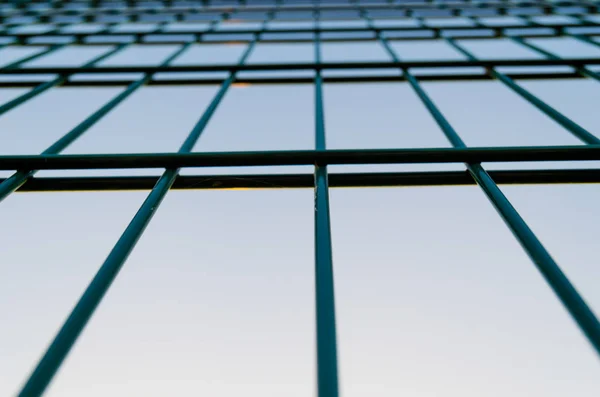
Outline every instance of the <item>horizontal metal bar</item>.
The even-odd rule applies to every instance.
[[[0,105],[0,116],[32,98],[46,91],[51,88],[56,87],[60,85],[66,81],[65,77],[58,77],[54,79],[46,82],[41,82],[29,83],[35,88],[7,102]]]
[[[504,29],[527,28],[532,26],[517,26],[513,24],[501,24],[493,26],[487,26],[483,24],[470,26],[429,26],[425,23],[420,26],[399,26],[379,27],[375,26],[365,27],[358,26],[352,27],[299,27],[292,29],[277,29],[277,28],[265,30],[265,33],[327,33],[331,32],[400,31],[408,32],[421,31],[430,31],[437,35],[444,31],[473,31],[485,29],[496,32],[494,34],[501,34]],[[109,32],[105,31],[101,32],[62,32],[54,30],[47,32],[36,34],[36,37],[41,36],[74,37],[79,40],[99,35],[106,36],[125,37],[132,36],[140,38],[148,35],[155,36],[162,36],[182,34],[195,34],[200,35],[209,34],[214,37],[219,36],[225,37],[232,34],[249,34],[258,33],[259,29],[220,30],[216,29],[209,30],[203,29],[191,30],[183,32],[162,31],[142,32]],[[554,25],[542,25],[542,27],[559,30],[555,34],[561,34],[560,31],[570,27],[597,27],[598,25],[592,22],[584,21],[579,22],[565,22]],[[17,33],[13,34],[0,34],[0,37],[15,37],[23,42],[33,36],[32,34],[22,33]],[[54,24],[56,28],[60,28],[62,24]],[[407,17],[418,20],[422,17]],[[313,19],[308,18],[304,20],[313,21]],[[10,27],[15,27],[20,25],[13,25]]]
[[[442,163],[467,162],[475,163],[484,162],[555,161],[600,160],[600,145],[588,145],[584,146],[559,146],[442,148],[343,150],[335,150],[317,151],[313,150],[279,151],[189,153],[144,153],[122,154],[80,154],[58,155],[47,154],[33,155],[8,155],[0,156],[0,170],[29,169],[47,170],[52,169],[100,169],[123,168],[172,168],[195,167],[305,165],[359,164]]]
[[[536,45],[517,37],[513,37],[512,40],[516,43],[533,51],[545,56],[550,59],[559,59],[560,57]],[[582,68],[577,68],[576,72],[584,77],[588,77],[600,81],[600,74],[597,73],[585,67],[580,67]]]
[[[1,115],[44,92],[51,88],[60,86],[66,82],[66,78],[62,77],[58,77],[54,79],[46,82],[41,82],[33,83],[35,84],[33,89],[12,99],[0,105],[0,115]],[[124,44],[121,44],[108,51],[107,51],[84,64],[84,67],[92,67],[103,60],[123,50],[128,45]],[[18,62],[24,62],[22,60]]]
[[[87,117],[68,132],[43,151],[42,154],[50,154],[55,155],[61,152],[76,140],[111,111],[146,83],[150,80],[151,76],[146,75],[131,84],[124,90],[119,93],[94,112]],[[20,169],[3,183],[0,184],[0,201],[3,200],[25,182],[29,178],[34,175],[37,171],[33,169]],[[167,57],[162,64],[167,65],[181,53],[186,50],[189,45],[182,46]],[[115,48],[111,53],[119,50],[122,48]],[[105,55],[101,55],[100,60],[105,58]],[[91,64],[95,64],[98,60],[94,60]]]
[[[203,34],[183,32],[164,34],[163,40],[157,41],[147,40],[147,36],[155,36],[155,33],[133,33],[128,35],[126,43],[147,46],[152,46],[170,44],[184,44],[188,43],[201,44],[217,44],[247,42],[252,41],[249,37],[251,33],[228,32],[220,36],[213,36],[207,41],[204,36],[208,33],[212,34],[212,31],[208,31]],[[506,34],[503,29],[494,27],[482,28],[467,27],[463,29],[453,31],[452,37],[457,39],[476,40],[487,40],[513,37],[513,34]],[[512,26],[511,29],[524,28],[517,36],[523,38],[540,38],[567,37],[571,36],[566,29],[561,29],[548,26],[547,30],[541,31],[537,28],[524,26],[520,27]],[[390,38],[395,41],[416,41],[433,40],[446,37],[448,35],[445,29],[422,28],[413,30],[414,35],[399,36]],[[260,43],[300,43],[313,42],[312,38],[294,37],[290,36],[286,37],[282,35],[278,38],[261,39]],[[90,46],[105,46],[112,43],[108,40],[103,40],[88,42],[85,37],[74,36],[72,44]],[[333,37],[322,38],[322,42],[373,41],[372,37]],[[18,47],[37,46],[44,45],[37,42],[29,43],[26,37],[16,37],[19,41],[11,42],[9,46]],[[473,31],[481,31],[486,29],[489,33],[474,36]],[[292,30],[288,30],[284,33],[302,33]],[[381,29],[386,33],[390,29]],[[97,34],[106,38],[106,35]],[[265,33],[278,33],[268,31]],[[114,40],[118,43],[123,41]],[[183,37],[189,35],[194,37]],[[246,34],[248,38],[244,38]]]
[[[305,33],[363,31],[373,30],[382,31],[405,31],[426,30],[431,32],[438,37],[446,31],[451,31],[487,29],[492,31],[494,35],[502,35],[504,29],[508,29],[524,27],[539,26],[553,30],[555,35],[562,35],[568,27],[596,27],[596,23],[576,18],[575,22],[567,21],[559,24],[551,25],[538,24],[518,26],[509,24],[502,24],[491,26],[479,23],[475,17],[476,24],[472,26],[429,26],[424,16],[415,16],[413,10],[407,10],[406,17],[411,18],[420,22],[420,26],[395,26],[379,27],[375,26],[367,27],[356,26],[352,27],[344,27],[340,26],[334,27],[300,27],[293,29],[270,29],[265,32],[274,33],[305,32]],[[174,32],[164,31],[163,27],[168,23],[174,21],[166,21],[159,23],[160,27],[152,31],[140,32],[115,32],[108,29],[98,32],[60,32],[60,28],[69,25],[69,23],[52,23],[48,17],[43,17],[45,23],[55,27],[47,32],[39,33],[34,36],[55,36],[74,37],[79,41],[91,36],[101,35],[122,36],[133,36],[137,40],[143,41],[143,37],[150,35],[170,35],[182,32]],[[183,33],[195,34],[199,37],[205,34],[209,33],[215,37],[221,36],[225,37],[232,34],[249,34],[256,33],[260,31],[252,28],[235,30],[215,29],[214,25],[226,20],[215,19],[205,22],[213,24],[213,29],[190,30]],[[2,34],[3,37],[17,37],[21,43],[25,42],[34,35],[25,33]],[[461,16],[462,9],[445,6],[447,10]],[[25,25],[17,23],[4,24],[7,29]],[[519,17],[528,20],[532,17],[541,16],[539,15],[519,15]],[[598,7],[590,10],[586,15],[593,15],[598,13]],[[88,22],[92,22],[94,18],[87,16]],[[553,15],[550,9],[545,15]],[[180,19],[184,19],[184,14],[180,14]],[[313,20],[313,18],[306,18],[304,20]],[[541,33],[537,32],[533,34],[539,35]],[[480,17],[490,17],[481,15]],[[107,22],[98,22],[105,24]]]
[[[465,73],[457,74],[440,72],[439,74],[413,75],[418,81],[489,81],[494,79],[487,74],[471,74]],[[365,76],[358,73],[354,76],[332,77],[323,77],[323,83],[354,83],[377,82],[406,82],[405,76]],[[309,77],[281,77],[241,78],[237,77],[235,83],[244,84],[266,85],[279,84],[312,84],[314,79]],[[576,71],[570,73],[566,72],[553,73],[503,73],[510,78],[521,80],[546,80],[569,79],[581,79],[585,77]],[[197,79],[170,79],[150,80],[146,85],[153,86],[189,86],[221,84],[226,79]],[[60,87],[119,87],[126,86],[134,82],[134,79],[111,80],[74,81],[66,81]],[[0,88],[25,88],[38,86],[41,82],[21,81],[0,82]]]
[[[532,6],[543,9],[546,14],[551,13],[561,5],[538,1],[531,1],[527,3],[493,2],[477,2],[465,1],[461,3],[435,3],[431,2],[395,3],[367,3],[361,4],[343,3],[295,2],[283,1],[278,4],[257,4],[251,1],[245,2],[213,4],[207,7],[207,2],[198,1],[194,4],[187,5],[169,4],[169,2],[162,2],[163,6],[159,7],[149,5],[142,8],[134,7],[135,2],[130,2],[123,8],[111,8],[110,3],[91,2],[85,10],[72,9],[62,6],[62,4],[71,4],[71,2],[55,2],[52,9],[28,9],[27,13],[33,16],[43,16],[62,15],[66,12],[79,16],[94,16],[98,14],[103,15],[109,8],[112,14],[134,17],[147,14],[148,12],[155,13],[167,12],[176,16],[192,13],[214,12],[230,14],[234,12],[297,11],[311,12],[328,11],[349,11],[361,8],[380,11],[387,10],[393,11],[398,10],[408,11],[417,10],[469,10],[482,6],[504,12],[511,9],[517,9],[526,6]],[[571,1],[567,2],[572,6],[579,6],[587,9],[589,13],[593,13],[596,9],[591,2]],[[19,8],[24,9],[23,3],[19,3]]]
[[[462,171],[393,172],[377,173],[329,173],[329,187],[336,188],[432,186],[452,186],[475,185],[474,180],[466,170]],[[178,190],[253,189],[307,188],[314,188],[314,174],[265,174],[241,175],[220,175],[178,176],[171,189]],[[146,176],[108,176],[104,177],[33,177],[16,191],[21,193],[32,192],[65,192],[151,190],[155,185],[160,177]],[[531,170],[487,171],[497,184],[547,184],[600,183],[600,169],[569,169],[565,170]]]
[[[18,69],[24,64],[30,61],[32,61],[52,53],[56,52],[61,49],[67,46],[64,44],[60,44],[58,45],[54,45],[37,53],[21,58],[2,67],[0,70],[9,70]]]
[[[178,72],[239,71],[312,70],[337,69],[425,68],[493,67],[510,66],[580,66],[600,64],[600,58],[546,59],[510,59],[488,60],[453,60],[382,62],[332,62],[316,63],[310,62],[302,63],[262,64],[249,64],[239,65],[233,64],[199,65],[155,66],[110,66],[88,67],[36,67],[17,69],[0,69],[0,74],[58,74],[65,75],[80,74],[131,73],[158,73],[163,72],[174,73]]]

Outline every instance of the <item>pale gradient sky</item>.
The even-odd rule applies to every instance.
[[[341,393],[345,397],[414,397],[597,396],[600,391],[600,361],[480,190],[475,187],[432,187],[424,188],[331,189],[331,207],[338,324]],[[314,395],[313,191],[309,189],[291,190],[170,192],[47,392],[47,396],[121,396],[302,397]],[[15,393],[148,193],[144,192],[14,194],[0,204],[2,256],[0,263],[0,396]],[[326,85],[324,92],[328,148],[448,147],[442,134],[405,82],[380,84]],[[556,186],[514,186],[502,188],[596,312],[600,313],[598,247],[600,186],[596,185],[564,185]],[[304,149],[313,148],[314,111],[312,86],[253,86],[229,90],[194,151]],[[143,87],[97,124],[65,152],[74,153],[175,151],[209,102],[217,87]],[[565,131],[496,81],[423,84],[469,146],[510,145],[580,144]],[[121,88],[62,88],[49,91],[0,117],[0,154],[38,153],[118,92]],[[523,85],[600,137],[597,105],[600,101],[600,82],[585,80],[527,82]],[[461,164],[438,165],[330,167],[330,171],[449,169],[465,169]],[[587,46],[574,55],[568,42],[552,40],[543,43],[567,56],[600,56],[600,51]],[[236,172],[312,172],[310,167],[236,168]],[[444,44],[438,42],[422,48],[405,48],[405,59],[430,56],[425,52]],[[153,56],[123,53],[124,62],[161,62]],[[0,103],[8,100],[24,90],[0,88]],[[232,171],[221,169],[187,169],[184,175]],[[85,171],[51,171],[42,175],[99,174]],[[489,56],[513,55],[499,40],[498,51]],[[488,168],[520,168],[519,164],[490,164]],[[269,47],[255,55],[268,58]],[[337,48],[329,56],[344,56]],[[139,171],[157,175],[161,170]]]

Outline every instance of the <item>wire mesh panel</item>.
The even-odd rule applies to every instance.
[[[434,213],[412,224],[409,217],[393,227],[401,235],[415,230],[421,241],[445,240],[443,233],[418,233],[418,228],[452,212],[433,209],[428,197],[409,187],[469,186],[487,198],[487,204],[465,198],[491,224],[502,220],[518,245],[554,297],[553,304],[564,309],[562,321],[578,326],[595,360],[600,352],[600,324],[592,309],[534,231],[545,233],[543,222],[532,228],[517,209],[536,210],[521,192],[533,187],[515,186],[501,190],[498,185],[530,185],[595,184],[600,182],[600,144],[597,106],[600,99],[600,3],[593,1],[526,1],[283,0],[147,1],[77,0],[15,1],[0,2],[0,126],[2,133],[0,196],[6,206],[36,192],[64,192],[65,197],[81,197],[76,192],[146,191],[111,195],[142,194],[129,207],[136,209],[104,260],[86,275],[87,284],[44,351],[25,380],[10,378],[18,396],[40,396],[58,379],[59,370],[102,305],[153,218],[179,190],[199,190],[196,197],[210,197],[208,190],[276,190],[292,201],[291,188],[313,189],[314,281],[314,312],[290,308],[313,317],[316,396],[406,393],[419,376],[398,375],[400,387],[386,389],[375,370],[361,385],[345,386],[344,372],[357,379],[372,367],[345,363],[344,346],[338,351],[338,336],[351,334],[345,326],[361,329],[343,303],[355,293],[367,301],[374,297],[352,285],[347,266],[388,235],[367,217],[352,221],[356,208],[348,210],[336,226],[336,207],[362,197],[355,188],[364,188],[363,209],[379,216],[369,188],[386,187],[379,195],[412,194],[423,205],[409,211]],[[406,313],[406,321],[423,322],[422,332],[442,341],[444,332],[422,318]],[[442,291],[455,281],[442,266],[428,279]],[[482,265],[494,262],[479,236],[471,238]],[[354,270],[369,282],[368,265],[397,277],[412,275],[367,264]],[[279,207],[251,199],[244,204],[284,214]],[[266,306],[286,291],[275,288],[257,304]],[[373,227],[356,242],[346,230]],[[337,244],[355,247],[355,255],[336,255]],[[422,379],[413,395],[435,395]],[[464,390],[438,373],[442,389]],[[180,226],[165,217],[157,222],[177,234]],[[396,248],[402,258],[415,248],[398,240]],[[218,303],[207,302],[205,317],[224,309]],[[596,395],[598,385],[591,382],[578,395]],[[241,233],[215,233],[222,239],[246,239]],[[581,185],[581,195],[593,197],[595,185]],[[338,295],[333,260],[343,276]],[[356,313],[369,321],[377,306]],[[429,255],[427,244],[410,261]],[[162,253],[178,251],[161,244],[154,248]],[[229,218],[242,222],[246,214],[242,210]],[[418,351],[396,360],[418,360]],[[33,225],[37,220],[32,211],[25,221]],[[507,278],[505,294],[517,279]],[[374,342],[352,334],[360,344]],[[447,190],[436,190],[440,196],[453,197]],[[273,222],[269,239],[278,238]],[[411,284],[398,281],[404,290],[411,290]],[[291,356],[301,352],[289,343]],[[273,395],[283,394],[285,389],[272,388]],[[299,396],[308,391],[292,385]],[[433,259],[441,263],[457,255]],[[277,242],[270,242],[265,250],[275,249]],[[472,314],[485,318],[486,310]],[[399,365],[406,374],[412,367]],[[251,216],[246,222],[262,223]]]

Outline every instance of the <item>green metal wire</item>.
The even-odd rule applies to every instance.
[[[67,46],[67,44],[60,44],[58,45],[54,45],[44,50],[26,57],[20,59],[16,61],[2,67],[4,69],[15,69],[20,67],[26,63],[33,60],[57,51]]]
[[[569,35],[572,37],[578,40],[594,46],[600,48],[600,43],[587,37],[580,35]]]
[[[19,393],[19,397],[36,397],[42,395],[54,376],[106,293],[160,205],[162,201],[178,175],[179,169],[167,169],[160,178],[104,262],[34,370]],[[190,133],[180,148],[178,153],[185,153],[191,150],[199,138],[224,95],[235,79],[233,72],[228,79],[222,84],[218,92]],[[256,36],[242,56],[239,63],[244,63],[250,54],[256,42]]]
[[[51,155],[60,153],[77,139],[119,104],[150,80],[152,75],[148,74],[131,84],[124,90],[109,101],[45,150],[41,153],[44,155]],[[19,170],[0,184],[0,201],[4,200],[5,198],[25,183],[31,177],[38,171],[36,170]],[[161,65],[167,65],[185,51],[190,46],[187,44],[182,46],[167,58]],[[126,45],[122,45],[92,61],[92,65],[123,49]]]
[[[50,81],[41,84],[31,90],[4,104],[0,105],[0,115],[5,113],[26,101],[40,94],[53,87],[63,84],[67,79],[63,77],[58,77]],[[3,67],[2,69],[16,69],[27,62],[56,51],[66,46],[65,44],[50,47],[46,50],[21,59]],[[89,64],[86,66],[91,66],[94,64]]]
[[[521,86],[509,77],[493,68],[487,70],[491,76],[497,79],[520,96],[536,107],[541,111],[566,129],[583,142],[590,144],[600,144],[600,139],[560,112],[555,109]],[[445,40],[454,48],[471,60],[477,61],[478,59],[471,53],[452,39],[446,38]]]
[[[306,30],[315,33],[315,60],[317,65],[300,65],[300,68],[315,68],[315,151],[190,154],[211,118],[236,78],[237,68],[225,80],[177,153],[64,156],[59,154],[135,91],[151,81],[153,72],[144,70],[145,76],[128,85],[128,87],[55,142],[39,156],[0,156],[0,169],[8,164],[19,164],[19,171],[0,183],[0,201],[25,184],[40,169],[60,169],[60,164],[69,164],[65,169],[83,164],[83,168],[110,168],[118,165],[128,167],[162,164],[166,169],[109,254],[18,395],[24,397],[41,396],[50,383],[134,248],[167,193],[178,180],[179,168],[183,166],[315,164],[315,308],[316,308],[317,397],[339,397],[334,272],[333,272],[331,222],[329,209],[329,176],[326,164],[409,163],[465,161],[469,174],[480,187],[597,352],[600,353],[600,322],[548,252],[480,163],[482,159],[520,160],[517,157],[521,155],[539,159],[599,159],[600,139],[526,90],[514,80],[490,67],[488,73],[590,146],[541,148],[468,148],[406,65],[401,65],[404,77],[435,120],[453,148],[327,151],[323,107],[323,78],[321,74],[321,28]],[[55,71],[63,75],[42,84],[0,106],[0,115],[49,89],[66,83],[68,73],[73,71]],[[350,1],[370,25],[370,30],[396,63],[400,61],[379,29],[375,29],[366,9],[362,7],[358,0]],[[238,67],[245,62],[261,35],[265,33],[266,24],[285,1],[278,0],[238,62]],[[66,45],[58,45],[5,66],[4,69],[17,69],[31,60],[47,55]],[[194,35],[199,41],[206,33],[214,33],[218,25],[237,11],[236,8],[223,10],[220,20],[211,21],[209,29]],[[563,59],[515,36],[512,40],[555,61]],[[583,60],[573,64],[578,73],[600,81],[599,74],[586,67]],[[124,43],[83,66],[90,67],[128,46]],[[452,39],[444,39],[472,62],[478,59]],[[600,47],[600,44],[584,36],[572,35],[561,26],[560,34]],[[191,45],[186,43],[160,65],[165,67]],[[167,22],[161,23],[149,34],[162,34]],[[362,175],[384,181],[389,174]],[[525,15],[528,26],[542,26]],[[352,182],[366,187],[369,182],[359,178]],[[111,31],[117,22],[96,33],[103,34]],[[446,175],[429,176],[439,184]],[[134,42],[143,42],[144,35],[134,34]],[[319,9],[313,8],[313,21],[318,19]],[[122,186],[133,179],[112,181]],[[494,28],[494,34],[503,35],[502,28]],[[427,177],[424,173],[413,175],[420,180]],[[441,9],[447,5],[431,4],[432,8]],[[399,8],[390,0],[385,7]],[[436,36],[445,33],[440,29],[433,29]],[[478,28],[489,28],[472,19]],[[412,17],[427,25],[421,17]],[[19,35],[21,44],[28,40]],[[287,64],[288,70],[299,65]],[[92,9],[97,10],[99,5],[94,2]],[[26,2],[17,1],[24,9]],[[50,34],[57,34],[59,25]],[[452,172],[454,179],[461,175]],[[374,63],[363,66],[374,68]],[[270,176],[271,180],[282,176]]]
[[[334,280],[332,252],[329,198],[329,188],[327,166],[316,163],[315,168],[315,293],[316,315],[317,369],[317,397],[338,397],[339,393],[338,380],[337,347],[335,305]],[[326,145],[321,71],[317,70],[315,76],[314,84],[315,90],[315,146],[317,151],[325,151]],[[318,64],[321,59],[320,43],[318,34],[315,43],[315,59]]]
[[[554,54],[545,50],[540,47],[518,37],[511,37],[511,40],[542,55],[543,55],[549,59],[562,59]],[[600,82],[600,75],[586,67],[576,67],[575,69],[580,75],[594,79]]]
[[[488,174],[479,163],[466,163],[468,169],[474,179],[484,192],[497,211],[554,292],[570,314],[596,351],[600,356],[600,322],[587,304],[530,228]],[[417,81],[408,70],[404,70],[407,80],[417,95],[426,107],[446,137],[455,148],[462,148],[467,147],[461,138]],[[399,59],[384,38],[378,37],[392,58]]]
[[[600,145],[570,145],[566,146],[481,147],[459,148],[444,147],[436,148],[377,149],[294,150],[245,151],[223,152],[94,154],[68,154],[60,155],[52,154],[30,155],[0,155],[0,170],[22,169],[28,166],[37,170],[157,168],[209,167],[300,165],[365,164],[394,164],[480,162],[562,161],[600,160]]]
[[[66,78],[62,76],[41,84],[29,91],[1,105],[0,106],[0,115],[5,113],[32,98],[42,93],[51,88],[62,85],[66,80]],[[105,59],[123,50],[128,44],[121,44],[113,49],[95,58],[91,61],[83,65],[83,67],[91,67]]]

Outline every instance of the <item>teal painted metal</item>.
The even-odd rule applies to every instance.
[[[0,106],[0,115],[5,113],[32,98],[42,93],[51,88],[62,85],[66,81],[66,77],[58,77],[50,81],[41,84],[27,92],[1,105]],[[105,59],[119,52],[125,48],[128,44],[121,44],[113,49],[95,58],[91,61],[83,65],[83,67],[90,67],[95,65]],[[24,63],[21,59],[20,63]]]
[[[540,99],[519,85],[509,77],[492,68],[488,70],[489,74],[500,81],[509,88],[533,105],[570,132],[576,137],[586,143],[591,144],[600,144],[600,139]],[[477,59],[474,55],[465,49],[450,38],[445,38],[449,44],[468,58],[468,59],[476,61]]]
[[[79,124],[49,147],[41,153],[44,155],[51,155],[60,153],[82,135],[90,128],[124,100],[149,81],[153,75],[146,75],[130,85],[123,91],[117,95],[95,112],[89,116]],[[0,184],[0,201],[4,200],[5,198],[20,187],[31,177],[38,171],[36,170],[19,170]],[[178,49],[161,64],[166,66],[186,50],[190,44],[186,44]],[[92,65],[123,49],[126,45],[122,45],[90,62]]]
[[[27,92],[0,106],[0,115],[1,115],[32,98],[40,94],[53,87],[59,86],[65,82],[65,78],[59,77],[53,80],[43,83],[34,88]]]
[[[18,397],[36,397],[41,396],[51,381],[106,293],[160,205],[166,194],[176,179],[179,169],[166,169],[102,265],[67,319],[20,392]],[[221,87],[219,91],[192,130],[180,148],[179,153],[189,152],[197,141],[227,90],[235,79],[235,74],[232,74]],[[249,45],[239,62],[244,63],[255,44],[256,40]]]
[[[61,44],[59,45],[55,45],[51,46],[45,50],[39,52],[26,57],[20,59],[16,61],[2,67],[2,69],[15,69],[20,67],[26,63],[33,60],[49,54],[54,52],[67,46],[65,44]]]
[[[546,58],[556,60],[561,60],[562,58],[535,45],[525,40],[522,37],[514,36],[507,37],[514,42],[545,56]],[[586,67],[582,66],[583,67],[573,67],[580,75],[600,81],[600,75]],[[577,35],[566,33],[565,36],[571,38],[598,46],[600,46],[600,44],[588,38]],[[548,28],[548,26],[540,24],[534,21],[528,16],[521,16],[526,22],[526,26],[533,27]],[[455,41],[449,44],[451,44],[459,51],[465,55],[470,59],[475,59],[470,56],[463,47],[457,48]],[[472,21],[474,25],[484,29],[487,27],[478,22],[473,16],[467,18]],[[570,17],[578,20],[579,24],[584,24],[585,21],[574,15]]]
[[[89,285],[38,364],[19,394],[20,397],[36,397],[42,395],[76,341],[119,272],[123,264],[127,258],[159,206],[168,190],[176,178],[177,170],[168,170],[163,175],[152,190],[150,194],[132,220]]]
[[[93,74],[131,73],[152,73],[165,72],[170,73],[193,72],[213,72],[258,71],[269,72],[292,70],[306,70],[313,71],[320,68],[330,70],[336,69],[343,70],[394,68],[433,68],[432,73],[422,79],[432,80],[440,76],[448,76],[448,70],[434,70],[442,68],[489,67],[514,66],[568,66],[577,67],[589,64],[600,64],[600,58],[544,59],[493,59],[483,60],[451,59],[430,61],[426,60],[420,60],[397,62],[392,62],[388,60],[376,61],[342,61],[322,63],[318,65],[310,62],[304,62],[280,64],[272,62],[247,64],[242,66],[229,63],[202,65],[152,66],[106,66],[93,68],[75,67],[41,67],[18,69],[0,70],[0,75],[56,74],[71,75],[80,73]],[[272,75],[267,81],[278,82],[312,82],[312,79],[304,78],[285,77],[274,79]],[[458,81],[472,78],[485,79],[486,77],[478,73],[468,72],[461,75],[455,74],[453,80]],[[348,77],[357,82],[366,81],[371,81],[375,78],[388,77],[386,81],[390,81],[392,76],[364,76],[350,74]],[[566,72],[555,73],[570,78],[577,74]],[[540,79],[543,75],[527,73],[526,76]],[[263,81],[265,79],[255,79],[248,78],[244,80]],[[334,80],[337,78],[329,77],[328,79]]]
[[[173,153],[94,154],[36,155],[0,155],[0,170],[10,170],[28,167],[41,170],[60,169],[100,169],[210,167],[297,165],[368,164],[395,164],[481,162],[561,161],[600,160],[600,145],[574,145],[572,146],[549,146],[438,148],[382,149],[295,150],[281,151],[215,152]]]
[[[545,50],[537,46],[518,37],[511,37],[511,40],[548,58],[549,59],[561,59],[561,58],[552,53]],[[576,67],[575,69],[581,76],[588,77],[600,81],[600,75],[586,67]]]
[[[598,354],[600,354],[600,323],[595,315],[546,249],[488,174],[479,163],[466,163],[468,170],[476,182],[482,189],[499,214],[559,299],[585,335]],[[456,148],[466,148],[465,144],[461,138],[434,103],[420,86],[419,82],[405,69],[408,81],[420,99],[429,111],[448,140]],[[392,57],[397,57],[385,39],[379,37]]]
[[[339,393],[338,379],[337,346],[335,304],[334,281],[329,203],[329,190],[327,166],[316,163],[315,168],[315,290],[317,377],[317,397],[338,397]],[[319,69],[315,75],[314,87],[315,91],[315,145],[318,152],[326,149],[325,127],[323,109],[322,78]],[[315,62],[320,63],[320,45],[318,36],[315,43]]]
[[[570,36],[578,40],[586,43],[596,47],[600,48],[600,43],[587,37],[580,35],[572,35]]]
[[[159,68],[141,70],[146,76],[128,85],[127,88],[37,156],[0,156],[0,169],[8,164],[19,164],[19,171],[0,184],[0,201],[29,180],[34,181],[23,186],[36,192],[35,183],[46,181],[32,178],[37,169],[165,167],[165,170],[103,264],[27,382],[19,396],[41,396],[121,269],[167,193],[180,179],[177,178],[180,166],[315,164],[315,173],[313,177],[315,191],[315,306],[316,306],[317,397],[339,396],[333,260],[328,190],[330,189],[327,164],[379,164],[392,161],[394,163],[435,163],[465,161],[469,172],[331,175],[332,186],[336,184],[334,176],[340,177],[339,186],[390,186],[400,183],[425,185],[443,184],[466,184],[468,175],[479,185],[553,290],[597,351],[600,352],[599,321],[547,251],[480,164],[482,161],[567,160],[598,159],[600,147],[598,138],[523,88],[510,77],[493,69],[497,64],[479,61],[452,39],[445,39],[469,59],[449,67],[474,66],[478,64],[489,69],[489,74],[532,104],[590,146],[537,148],[468,148],[408,68],[415,66],[444,66],[442,62],[407,63],[393,65],[385,62],[328,64],[328,68],[400,67],[406,79],[452,144],[452,148],[326,151],[322,78],[321,72],[320,33],[361,31],[374,33],[397,64],[399,61],[382,34],[369,18],[369,10],[362,3],[351,2],[344,8],[360,11],[369,28],[346,27],[344,29],[318,27],[297,30],[315,34],[315,64],[258,65],[254,70],[315,70],[315,151],[277,151],[278,152],[210,153],[190,153],[213,114],[235,80],[235,74],[245,61],[257,40],[257,35],[265,33],[266,19],[237,65],[225,68],[200,66],[192,71],[227,70],[232,73],[225,79],[212,101],[176,153],[65,156],[57,155],[133,92],[150,82],[152,73],[168,70]],[[516,171],[491,173],[504,181],[542,181],[550,184],[556,176],[570,182],[574,171],[581,177],[578,181],[598,181],[598,170]],[[46,72],[61,75],[0,106],[0,115],[47,90],[65,84],[68,75],[82,72],[82,68],[50,68]],[[582,75],[599,80],[600,75],[586,67],[587,64],[598,64],[597,59],[565,60],[513,36],[513,40],[546,56],[547,60],[536,60],[536,65],[562,64],[572,66]],[[475,23],[467,30],[490,29],[492,34],[502,37],[509,26],[489,28],[467,14],[472,5],[426,4],[426,8],[449,10]],[[414,17],[416,10],[392,2],[377,5],[378,9],[404,10],[428,29],[433,38],[444,37],[446,29],[455,31],[460,28],[429,28],[424,18]],[[286,187],[306,186],[310,183],[310,175],[271,175],[264,179]],[[194,33],[193,41],[200,41],[207,32],[222,37],[231,33],[215,29],[221,21],[235,16],[236,8],[223,9],[219,18],[212,21],[208,30]],[[64,47],[62,44],[5,66],[4,74],[37,73],[33,70],[21,71],[19,66]],[[173,5],[169,0],[160,9],[137,13],[135,2],[128,2],[127,12],[113,11],[133,22],[146,15],[144,13],[159,13]],[[157,180],[131,177],[125,179],[105,178],[99,182],[121,188],[140,182],[147,188]],[[585,36],[572,35],[565,26],[556,29],[555,35],[571,37],[599,47],[600,44]],[[92,2],[86,21],[94,21],[102,9],[100,3]],[[508,13],[512,5],[481,4],[490,10],[497,9],[501,15]],[[160,22],[149,34],[168,35],[164,29],[168,22]],[[548,27],[522,15],[527,27]],[[125,46],[125,44],[83,66],[91,66]],[[131,42],[146,44],[144,34],[132,34]],[[46,35],[69,36],[57,25]],[[283,2],[269,8],[268,19],[274,18]],[[187,48],[189,41],[160,66],[166,65]],[[49,182],[71,186],[85,178]],[[17,35],[17,41],[22,45],[29,43],[31,36]],[[73,34],[82,43],[95,34]],[[117,22],[96,33],[110,35]],[[187,15],[176,10],[171,16],[183,21]],[[69,1],[51,5],[54,11],[61,10]],[[309,19],[318,20],[320,9],[310,8],[315,13]],[[527,60],[512,60],[512,64],[527,65]],[[27,2],[17,1],[21,11],[27,8]],[[592,25],[578,17],[579,27]],[[281,34],[290,33],[290,30],[269,30]],[[27,10],[27,15],[37,16],[37,11]],[[405,28],[389,28],[397,33]],[[194,5],[192,13],[202,11]],[[244,1],[231,4],[246,6]],[[553,6],[544,7],[551,14]],[[44,16],[51,23],[53,15]],[[171,70],[184,73],[185,68]],[[108,70],[111,74],[123,70]],[[292,82],[283,78],[279,82]],[[253,186],[261,186],[256,180]]]
[[[329,188],[399,187],[440,186],[467,186],[476,184],[469,171],[459,171],[390,172],[358,173],[328,173]],[[314,172],[302,174],[242,174],[179,176],[173,185],[172,190],[224,190],[240,188],[258,190],[265,189],[315,188]],[[22,187],[18,192],[80,192],[101,191],[110,192],[151,190],[159,178],[155,176],[103,176],[101,177],[42,177],[34,178]],[[494,171],[487,171],[497,185],[507,184],[516,185],[600,184],[600,169],[561,169]]]

